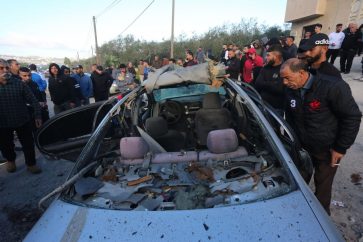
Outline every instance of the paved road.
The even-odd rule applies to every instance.
[[[0,164],[0,235],[1,241],[21,241],[40,216],[42,212],[37,209],[37,204],[40,199],[51,191],[65,180],[73,164],[69,161],[61,160],[57,161],[45,159],[41,154],[37,153],[38,164],[42,167],[44,173],[37,175],[30,175],[26,170],[22,153],[17,151],[18,157],[17,161],[18,169],[16,173],[10,174],[6,173],[4,166]],[[359,176],[363,177],[363,166],[362,162],[363,146],[363,129],[361,126],[356,142],[348,152],[341,164],[338,170],[334,184],[333,199],[343,203],[344,207],[332,205],[332,219],[337,225],[348,241],[357,241],[363,236],[363,218],[362,214],[363,206],[363,190],[362,181],[359,181]],[[353,79],[361,76],[361,69],[360,58],[355,58],[351,74],[342,76],[350,85],[354,96],[362,111],[363,109],[363,82],[357,81]],[[351,180],[351,174],[356,174],[354,183]],[[51,114],[53,109],[51,103],[49,103]]]

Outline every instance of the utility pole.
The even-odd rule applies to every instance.
[[[99,52],[97,38],[96,23],[96,19],[94,15],[93,18],[94,31],[95,39],[95,45],[96,57],[96,61],[97,65],[101,64],[99,62]]]
[[[77,63],[79,63],[79,52],[77,50]]]
[[[175,0],[172,0],[172,20],[171,35],[171,45],[170,58],[174,58],[174,14],[175,4]]]

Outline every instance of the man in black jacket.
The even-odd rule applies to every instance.
[[[226,63],[226,71],[227,77],[228,77],[232,79],[238,80],[238,77],[240,73],[240,61],[236,56],[235,50],[231,49],[229,49],[228,52],[228,59]]]
[[[68,77],[61,74],[61,70],[59,66],[55,63],[51,63],[49,67],[49,71],[50,75],[48,82],[49,82],[49,87],[48,87],[51,98],[54,104],[54,113],[57,114],[61,112],[75,107],[75,99],[74,88],[72,80]]]
[[[302,145],[309,153],[313,161],[315,172],[314,176],[315,188],[315,194],[318,199],[329,215],[332,185],[335,174],[340,161],[343,157],[347,150],[353,144],[359,130],[362,115],[352,95],[349,85],[341,79],[336,77],[319,74],[315,76],[308,72],[308,68],[305,61],[294,58],[287,61],[282,65],[280,74],[284,84],[288,87],[286,93],[286,118],[297,134]]]
[[[93,86],[93,91],[94,97],[96,102],[100,101],[107,100],[109,96],[109,90],[112,84],[113,80],[112,76],[107,72],[105,72],[102,66],[97,66],[95,71],[92,74],[91,78]]]
[[[362,33],[357,31],[357,24],[354,23],[350,24],[349,28],[350,29],[345,32],[345,37],[343,41],[341,46],[340,59],[340,71],[346,74],[350,73],[350,71],[354,57],[357,52],[359,41],[358,43],[358,39],[362,39]]]
[[[41,108],[42,118],[42,122],[46,122],[43,119],[43,114],[46,110],[48,112],[46,100],[39,89],[39,87],[31,78],[31,72],[29,68],[25,67],[21,67],[19,70],[19,76],[24,84],[26,84],[30,89],[37,100]],[[32,117],[33,135],[37,129],[33,113],[34,113],[34,109],[30,103],[26,103],[31,117]],[[49,120],[49,115],[48,118]]]
[[[267,102],[277,110],[281,114],[283,113],[284,93],[284,86],[281,78],[280,77],[280,67],[283,62],[282,51],[283,51],[281,45],[272,45],[267,51],[266,59],[267,63],[261,70],[256,80],[255,85],[256,90],[259,92],[263,100]]]

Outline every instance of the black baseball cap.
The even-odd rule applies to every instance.
[[[83,69],[83,66],[81,65],[77,65],[72,68],[73,69]]]
[[[328,45],[330,44],[329,39],[327,35],[322,33],[318,33],[311,36],[305,43],[300,46],[299,45],[299,50],[301,50],[303,52],[310,50],[316,46],[322,45],[320,46]]]

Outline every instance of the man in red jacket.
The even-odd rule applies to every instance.
[[[243,81],[251,84],[257,77],[256,72],[253,70],[256,69],[261,69],[263,66],[263,58],[260,56],[256,54],[256,50],[254,48],[250,48],[247,53],[247,59],[244,65],[243,70]]]

